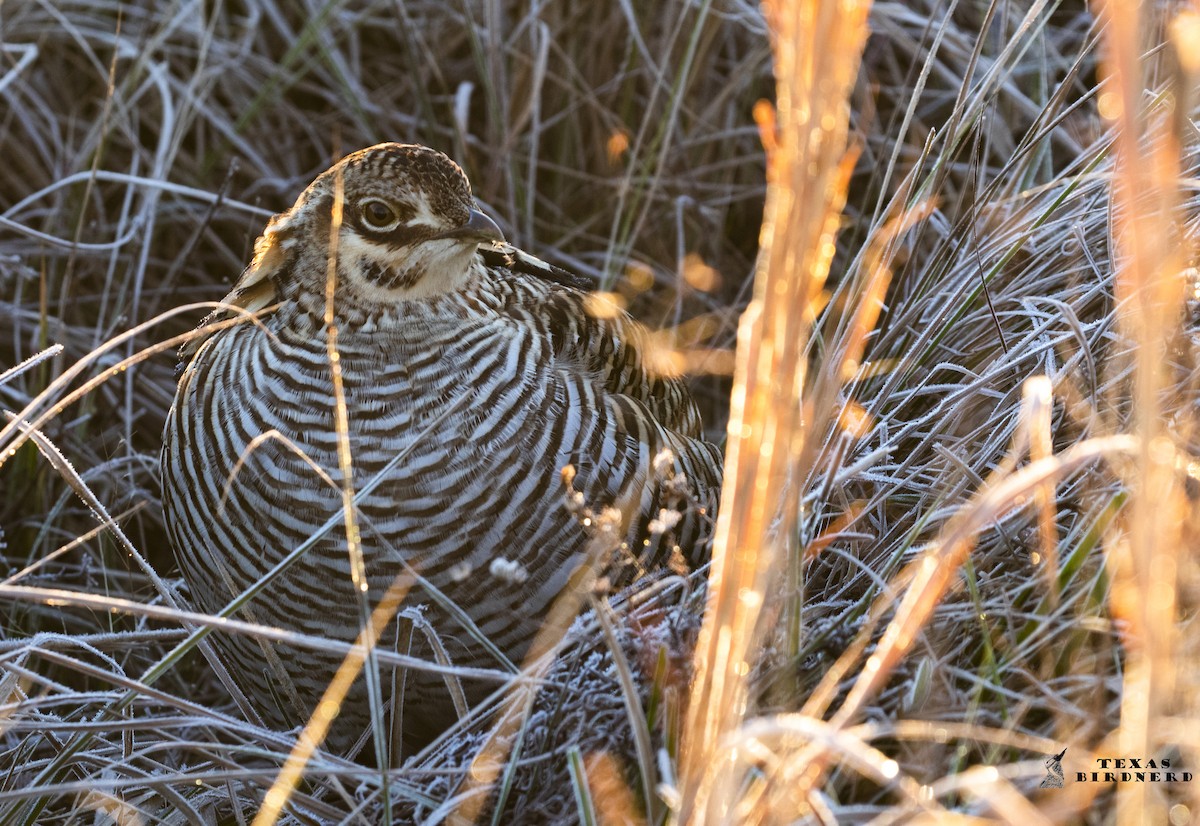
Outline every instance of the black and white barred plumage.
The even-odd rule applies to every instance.
[[[720,454],[701,437],[699,414],[683,382],[652,371],[646,333],[626,316],[594,318],[577,278],[504,244],[497,226],[475,209],[466,178],[450,159],[425,147],[386,143],[351,155],[314,181],[289,211],[273,219],[258,244],[254,261],[226,301],[237,308],[214,313],[193,344],[164,433],[163,496],[172,541],[195,603],[215,614],[342,510],[342,486],[326,313],[327,286],[334,277],[332,316],[345,399],[353,488],[358,492],[390,464],[394,465],[358,503],[357,519],[372,603],[408,565],[464,612],[509,659],[518,663],[551,604],[583,561],[589,533],[568,507],[561,470],[573,465],[575,488],[591,508],[613,506],[629,516],[625,551],[615,554],[605,572],[614,584],[663,565],[676,543],[694,565],[706,551],[720,475]],[[340,523],[239,614],[257,622],[350,642],[361,626],[343,527]],[[233,635],[215,634],[217,649],[266,722],[282,727],[305,723],[341,658]],[[425,674],[405,697],[406,737],[423,741],[452,723],[456,713],[442,678]],[[493,657],[417,583],[404,606],[427,605],[424,614],[455,666],[498,667]],[[330,745],[346,748],[368,725],[362,678],[343,708]],[[663,507],[683,514],[667,532],[647,528]],[[432,660],[421,633],[413,635],[413,653]],[[471,699],[496,687],[466,685]]]

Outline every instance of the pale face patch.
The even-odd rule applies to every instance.
[[[351,285],[358,296],[374,303],[391,304],[401,301],[428,298],[458,290],[467,282],[478,243],[452,239],[444,239],[423,241],[397,249],[366,239],[351,227],[343,226],[339,238],[339,278]]]
[[[425,192],[414,192],[406,199],[406,203],[413,211],[413,217],[406,222],[408,226],[413,227],[418,226],[427,227],[436,231],[440,231],[446,228],[445,220],[436,215]]]

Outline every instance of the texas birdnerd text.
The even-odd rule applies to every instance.
[[[1160,783],[1191,782],[1194,773],[1187,771],[1172,770],[1170,759],[1110,758],[1097,758],[1095,762],[1100,770],[1089,772],[1076,772],[1076,782],[1113,782]]]

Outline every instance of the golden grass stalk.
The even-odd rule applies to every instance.
[[[263,806],[254,820],[254,826],[269,826],[276,822],[309,761],[326,736],[356,678],[366,665],[371,666],[367,676],[374,704],[380,704],[377,664],[373,660],[374,649],[383,630],[399,609],[411,585],[410,578],[400,576],[374,611],[370,609],[367,594],[369,588],[354,502],[353,461],[349,438],[349,425],[338,343],[338,329],[335,319],[335,302],[337,279],[338,245],[343,216],[343,179],[339,173],[336,178],[329,234],[324,319],[328,357],[333,391],[342,509],[351,574],[363,621],[355,649],[342,663],[303,730],[282,769],[264,799]],[[381,728],[372,714],[377,758],[384,773],[387,769],[387,753]],[[390,800],[386,775],[383,779],[385,822],[390,823]]]
[[[870,3],[857,0],[772,0],[764,5],[773,32],[777,101],[774,113],[763,103],[756,112],[768,152],[768,190],[754,298],[740,321],[721,509],[717,524],[708,608],[696,651],[696,680],[688,711],[681,760],[681,823],[721,822],[731,816],[737,793],[735,773],[727,770],[738,757],[723,744],[746,714],[747,689],[759,619],[783,541],[777,520],[789,482],[812,450],[803,430],[815,412],[804,408],[805,354],[834,250],[834,240],[853,158],[847,151],[849,97],[867,33],[866,18]]]
[[[1169,425],[1169,408],[1179,402],[1170,368],[1172,347],[1178,340],[1187,286],[1187,268],[1194,258],[1181,223],[1181,131],[1194,128],[1187,120],[1197,73],[1194,56],[1200,46],[1195,12],[1185,12],[1172,22],[1170,46],[1150,60],[1143,60],[1145,37],[1158,27],[1154,7],[1125,0],[1111,0],[1102,7],[1108,18],[1102,67],[1107,87],[1100,100],[1100,110],[1115,126],[1115,168],[1112,190],[1115,283],[1122,334],[1134,346],[1133,429],[1138,448],[1124,480],[1131,492],[1131,505],[1115,532],[1110,561],[1114,574],[1111,609],[1125,623],[1126,665],[1124,673],[1120,728],[1107,745],[1116,757],[1157,758],[1182,742],[1173,716],[1195,702],[1193,687],[1179,681],[1178,665],[1195,655],[1179,632],[1181,584],[1195,577],[1195,560],[1187,557],[1184,536],[1189,510],[1183,475],[1177,472],[1181,440],[1193,435]],[[1117,787],[1117,820],[1123,823],[1163,823],[1176,820],[1162,789],[1146,783],[1124,783]],[[1166,94],[1154,99],[1146,93],[1149,72],[1166,72]],[[1189,430],[1197,423],[1175,420]],[[1190,746],[1192,760],[1197,753],[1194,742]]]

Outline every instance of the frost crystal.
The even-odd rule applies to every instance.
[[[489,571],[491,575],[508,583],[521,584],[528,580],[529,576],[528,572],[519,562],[503,558],[494,558],[489,565]]]

